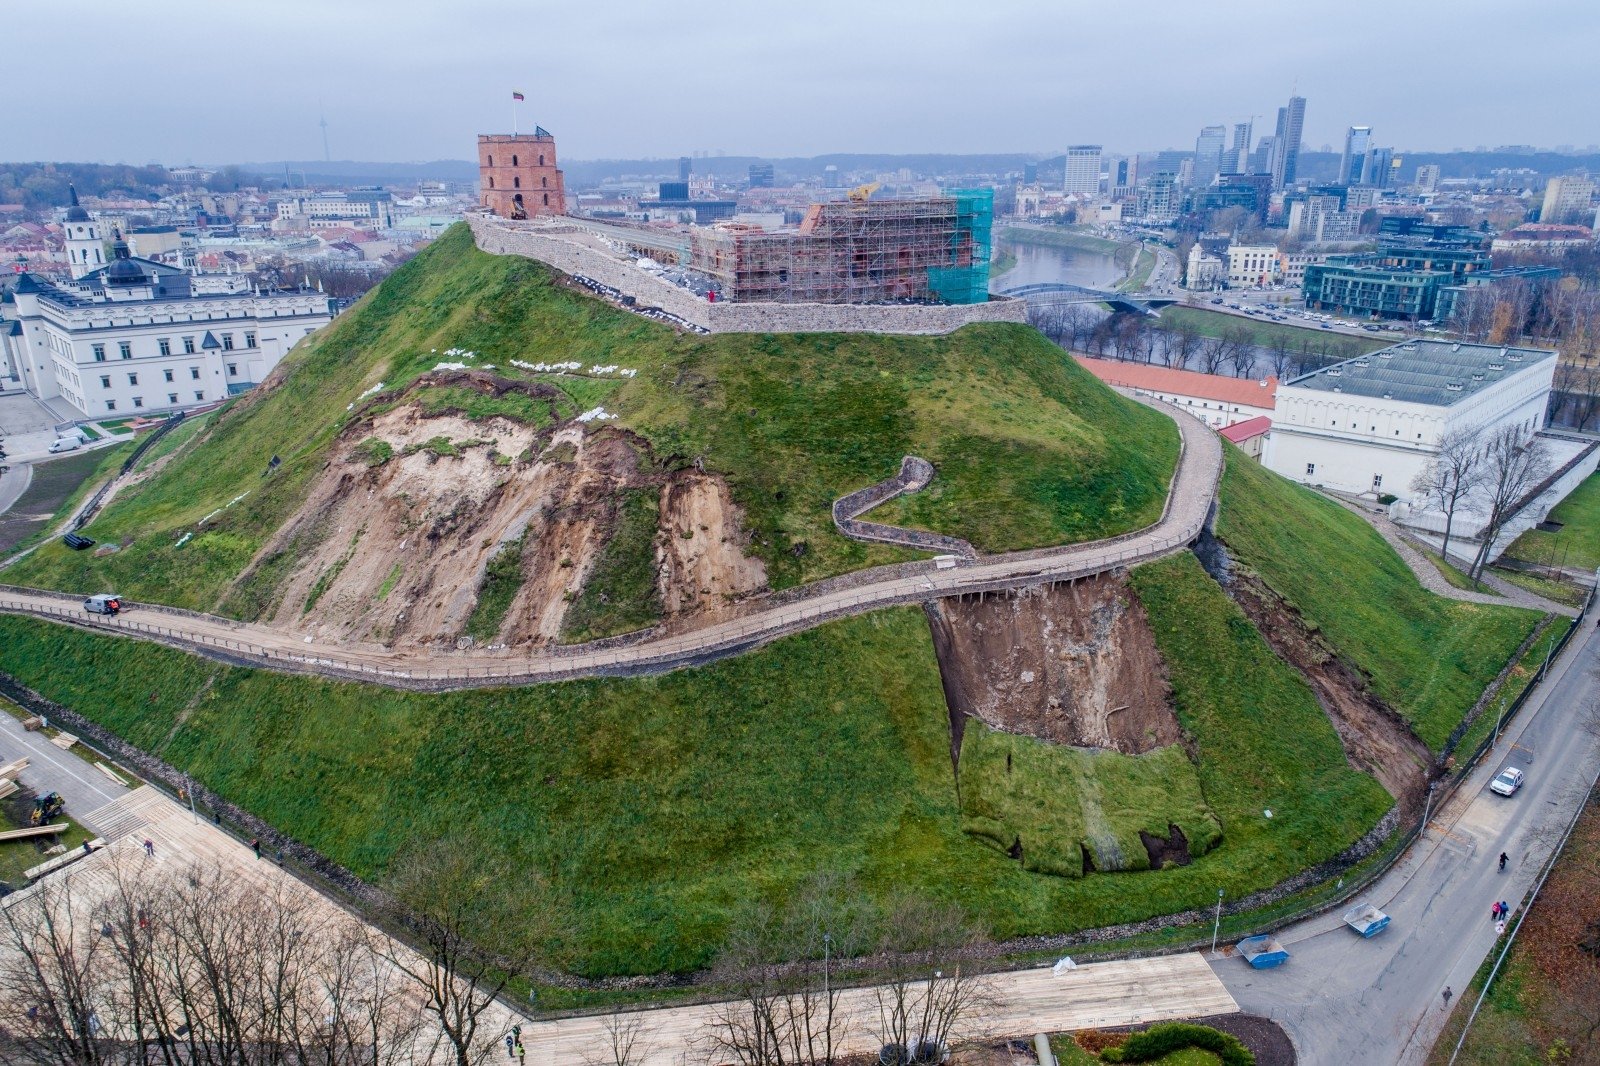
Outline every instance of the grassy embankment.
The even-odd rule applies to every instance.
[[[1406,565],[1368,524],[1331,501],[1276,476],[1229,447],[1217,532],[1241,562],[1256,572],[1348,661],[1366,674],[1375,692],[1409,721],[1416,732],[1435,752],[1441,749],[1453,729],[1512,656],[1540,617],[1531,610],[1450,601],[1424,590]]]
[[[892,475],[907,452],[924,456],[941,468],[937,482],[888,518],[964,537],[990,552],[1091,539],[1142,526],[1158,517],[1176,453],[1177,433],[1166,419],[1107,391],[1032,329],[1012,325],[976,325],[941,338],[850,334],[684,336],[564,287],[540,263],[479,253],[461,226],[400,269],[351,311],[289,355],[281,381],[242,397],[216,416],[156,476],[120,496],[86,532],[102,541],[131,539],[124,551],[103,559],[48,546],[5,576],[14,582],[70,589],[114,587],[132,597],[209,610],[220,609],[230,584],[301,502],[347,421],[362,415],[361,393],[381,382],[392,391],[434,367],[448,347],[470,348],[499,375],[529,376],[510,360],[616,365],[639,371],[634,379],[538,374],[565,391],[564,416],[602,403],[654,447],[656,457],[724,474],[775,588],[912,556],[904,550],[849,541],[832,530],[829,508],[834,497]],[[226,608],[248,615],[255,595]],[[283,464],[269,479],[262,475],[274,454]]]
[[[589,974],[693,968],[707,963],[731,909],[751,897],[780,901],[806,874],[827,868],[853,874],[873,900],[906,890],[960,904],[999,938],[1088,927],[1206,905],[1222,886],[1232,899],[1338,852],[1373,824],[1390,802],[1373,780],[1350,769],[1332,729],[1301,680],[1269,654],[1260,637],[1190,557],[1136,570],[1135,582],[1172,671],[1180,719],[1198,744],[1200,785],[1225,834],[1221,844],[1186,867],[1074,879],[1033,873],[961,830],[942,689],[926,625],[918,611],[902,608],[825,626],[736,659],[659,677],[430,695],[225,667],[158,646],[92,635],[27,620],[0,618],[8,671],[48,696],[75,707],[367,878],[379,876],[401,843],[459,833],[507,876],[543,871],[562,894],[577,932],[562,946],[566,963]]]
[[[1157,262],[1157,255],[1141,244],[1137,258],[1128,276],[1116,286],[1117,291],[1126,292],[1134,292],[1144,289]]]
[[[1317,328],[1307,328],[1214,311],[1206,308],[1172,305],[1159,313],[1160,325],[1166,329],[1189,323],[1201,336],[1220,337],[1227,331],[1244,330],[1252,344],[1266,348],[1282,342],[1289,349],[1297,352],[1309,345],[1309,350],[1352,358],[1394,344],[1397,340],[1353,335]]]
[[[35,464],[28,487],[13,506],[0,516],[0,554],[7,554],[38,540],[51,530],[96,487],[119,468],[135,445],[130,442],[107,449],[75,453],[63,458]]]
[[[1563,566],[1589,571],[1600,568],[1600,475],[1590,475],[1564,500],[1554,508],[1548,517],[1549,521],[1563,523],[1563,529],[1549,533],[1531,529],[1523,533],[1505,552],[1506,557],[1526,563],[1541,566]]]
[[[1136,242],[1121,242],[1101,237],[1085,232],[1064,227],[1045,229],[1010,227],[1002,230],[999,235],[1002,240],[1018,243],[1042,245],[1104,255],[1117,256],[1124,265],[1132,259],[1138,246]]]
[[[1008,249],[1001,250],[991,258],[989,274],[991,278],[996,278],[1014,268],[1018,262],[1016,254]]]

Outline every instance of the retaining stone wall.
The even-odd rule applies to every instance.
[[[973,322],[1026,322],[1026,301],[1004,298],[981,304],[953,305],[858,305],[802,303],[711,303],[684,289],[633,268],[630,264],[577,242],[561,239],[562,232],[573,233],[576,227],[513,222],[479,214],[467,217],[478,248],[491,254],[518,255],[537,260],[565,273],[591,278],[635,300],[643,308],[658,308],[712,332],[788,333],[793,332],[864,332],[935,335],[947,333]]]

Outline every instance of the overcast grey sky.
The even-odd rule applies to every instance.
[[[0,80],[6,88],[0,159],[180,163],[322,158],[319,110],[326,113],[333,158],[390,161],[473,157],[475,133],[509,128],[511,90],[524,91],[523,124],[550,128],[567,159],[670,156],[701,151],[780,156],[848,152],[1051,152],[1075,142],[1102,142],[1110,151],[1192,146],[1199,126],[1256,117],[1259,136],[1294,87],[1308,99],[1305,144],[1339,143],[1347,124],[1372,125],[1375,142],[1418,151],[1513,143],[1580,145],[1600,140],[1600,80],[1593,76],[1600,8],[1593,0],[1347,0],[1330,5],[1281,0],[895,0],[527,2],[523,0],[167,0],[153,5],[99,0],[10,0],[0,7]]]

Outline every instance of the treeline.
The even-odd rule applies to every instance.
[[[75,185],[80,195],[120,199],[157,200],[178,188],[164,167],[158,165],[136,166],[121,164],[61,163],[0,163],[0,203],[20,204],[32,211],[45,211],[68,203],[69,185]],[[206,183],[206,188],[215,192],[227,192],[260,185],[261,177],[235,166],[219,169]]]
[[[1179,321],[1169,325],[1145,315],[1131,312],[1102,313],[1084,304],[1044,304],[1030,305],[1029,323],[1066,349],[1093,356],[1245,378],[1271,374],[1282,380],[1360,355],[1364,347],[1348,336],[1308,334],[1294,341],[1287,331],[1274,331],[1267,343],[1257,343],[1248,322],[1224,326],[1215,337],[1204,333],[1191,321]]]

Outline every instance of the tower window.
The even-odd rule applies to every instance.
[[[514,176],[514,188],[520,188],[520,176]]]
[[[545,165],[545,157],[541,154],[538,158],[538,165],[542,167]]]
[[[494,163],[492,153],[487,158],[488,162],[488,166],[493,167]]]
[[[494,179],[491,175],[488,180],[489,188],[494,189]]]
[[[548,207],[549,204],[549,198],[547,193],[543,195],[543,204]]]
[[[514,154],[512,161],[512,166],[514,167],[518,165],[518,156]]]
[[[547,177],[541,176],[541,187],[548,187],[548,181]]]

